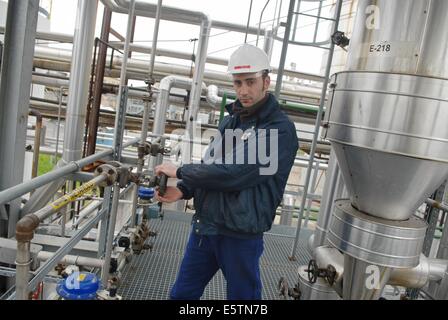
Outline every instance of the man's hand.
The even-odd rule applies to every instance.
[[[177,168],[176,166],[170,163],[165,163],[155,167],[155,173],[158,177],[160,174],[164,174],[166,175],[170,178],[176,178],[176,174]]]
[[[159,193],[157,189],[156,192],[156,200],[160,202],[162,202],[171,203],[176,201],[182,199],[183,195],[183,193],[176,187],[167,187],[166,191],[163,197],[159,195]]]

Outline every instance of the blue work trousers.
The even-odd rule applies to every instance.
[[[254,239],[240,239],[219,235],[208,236],[198,235],[192,232],[190,236],[177,278],[170,295],[171,299],[190,300],[198,300],[203,294],[204,290],[208,283],[219,269],[221,269],[227,282],[227,300],[261,300],[262,286],[260,276],[259,262],[263,251],[263,237],[261,236]]]

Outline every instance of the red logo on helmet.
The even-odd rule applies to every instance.
[[[251,65],[242,65],[238,66],[235,66],[234,68],[235,70],[242,69],[250,69],[251,67]]]

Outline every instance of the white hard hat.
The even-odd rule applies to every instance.
[[[269,70],[270,68],[269,58],[263,50],[255,46],[248,44],[244,44],[235,51],[231,56],[229,60],[228,67],[228,72],[232,74],[249,73],[253,73],[258,72],[264,70]]]

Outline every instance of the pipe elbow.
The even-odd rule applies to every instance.
[[[17,241],[23,241],[23,242],[32,240],[34,235],[34,230],[38,227],[40,223],[40,219],[34,214],[29,214],[20,219],[16,225],[16,237]]]
[[[218,95],[218,87],[215,85],[209,85],[207,89],[206,99],[209,104],[213,107],[217,107],[221,102],[222,100]]]

